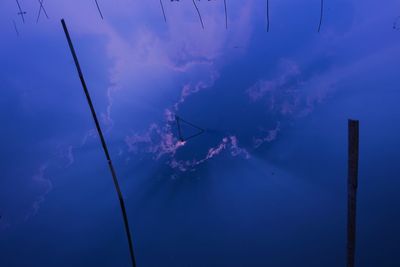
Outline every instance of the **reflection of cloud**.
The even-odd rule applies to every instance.
[[[84,146],[88,141],[91,138],[95,138],[97,135],[97,130],[95,129],[90,129],[92,130],[88,130],[83,137],[80,143],[80,146]]]
[[[190,83],[183,86],[181,93],[180,99],[174,106],[175,111],[178,111],[179,107],[183,102],[184,104],[185,99],[191,95],[197,93],[202,90],[208,88],[210,88],[218,78],[218,74],[214,71],[215,72],[211,72],[209,77],[207,81],[203,80],[202,81],[198,81],[195,85],[190,84]]]
[[[69,146],[67,150],[67,152],[66,156],[68,160],[67,164],[67,168],[68,167],[74,163],[75,159],[74,160],[73,150],[73,146]]]
[[[185,145],[176,138],[172,132],[171,123],[175,122],[174,114],[188,97],[212,86],[219,77],[219,68],[224,62],[223,57],[231,43],[241,43],[246,46],[250,38],[251,26],[252,1],[237,5],[237,20],[231,24],[237,29],[231,32],[226,30],[216,14],[211,13],[204,15],[207,22],[207,30],[198,35],[198,22],[187,18],[187,13],[177,10],[170,10],[169,14],[174,13],[170,20],[167,34],[160,36],[148,29],[141,29],[136,35],[135,42],[128,42],[116,34],[112,38],[108,47],[109,53],[114,62],[114,66],[110,72],[110,79],[113,85],[108,91],[109,104],[107,110],[106,121],[111,121],[110,111],[113,101],[113,94],[121,93],[128,88],[141,88],[134,84],[140,84],[143,77],[151,77],[160,81],[172,79],[182,80],[179,99],[172,106],[164,108],[165,124],[152,123],[146,131],[133,133],[124,139],[129,151],[135,153],[150,153],[155,160],[167,155],[170,159],[168,164],[173,168],[183,171],[206,161],[221,153],[225,149],[229,148],[233,156],[240,156],[249,157],[247,151],[239,147],[237,138],[233,136],[224,138],[218,146],[209,148],[208,153],[204,159],[198,160],[194,159],[183,161],[176,159],[176,152]],[[171,93],[176,94],[176,86],[172,86]],[[172,23],[176,20],[186,21],[186,23]],[[212,11],[224,14],[223,9]]]
[[[229,48],[234,43],[240,43],[246,48],[250,39],[253,27],[252,21],[255,8],[252,0],[244,3],[230,3],[231,20],[228,25],[235,30],[227,31],[224,25],[225,15],[223,7],[219,3],[205,2],[201,8],[207,7],[207,12],[203,13],[206,24],[206,30],[200,32],[197,18],[193,16],[192,5],[183,3],[175,8],[170,5],[166,6],[168,17],[168,24],[160,28],[157,23],[148,23],[148,19],[155,14],[160,15],[158,3],[144,2],[135,2],[123,0],[124,4],[119,3],[111,4],[104,3],[104,7],[107,11],[107,20],[99,22],[97,13],[88,8],[85,4],[79,3],[75,6],[71,6],[68,1],[62,0],[58,4],[61,12],[66,14],[68,25],[77,44],[82,36],[94,36],[100,47],[95,48],[105,52],[108,60],[105,65],[107,69],[107,86],[103,86],[105,92],[99,92],[107,97],[105,102],[98,109],[104,131],[111,130],[114,124],[116,106],[121,107],[121,99],[138,99],[137,95],[146,97],[161,93],[170,95],[178,101],[161,106],[161,112],[165,109],[167,119],[165,124],[152,122],[146,131],[138,131],[124,138],[130,152],[144,151],[152,154],[156,160],[166,155],[173,157],[178,149],[185,145],[174,137],[170,124],[173,119],[168,117],[180,107],[190,96],[213,86],[219,75],[220,68],[230,60],[227,56],[233,53]],[[73,149],[85,145],[89,139],[97,136],[96,130],[92,129],[86,133],[81,143],[70,146],[67,150],[62,152],[68,166],[74,162]],[[244,153],[239,147],[232,146],[233,153],[238,155]],[[77,8],[88,15],[83,18],[80,14],[76,13]],[[82,60],[86,60],[82,49],[79,53]],[[121,19],[127,22],[123,25],[133,25],[128,27],[120,24]],[[152,85],[153,81],[157,81],[157,85]],[[145,23],[140,19],[147,19]]]
[[[275,140],[276,140],[277,137],[280,130],[280,122],[278,122],[276,128],[269,130],[268,130],[266,135],[262,137],[254,137],[253,139],[254,147],[256,148],[260,147],[263,143],[267,142],[269,143]]]
[[[231,146],[230,145],[231,155],[234,156],[242,156],[247,159],[250,158],[250,155],[247,150],[243,148],[238,145],[239,142],[237,137],[235,136],[230,136]]]
[[[287,60],[282,60],[279,66],[278,78],[271,80],[260,80],[248,89],[246,91],[249,97],[252,102],[257,102],[262,100],[266,102],[268,110],[278,114],[287,115],[293,114],[298,106],[300,101],[300,88],[303,83],[300,68],[295,62]]]
[[[266,142],[271,142],[276,139],[278,134],[281,130],[281,125],[280,121],[287,119],[292,119],[305,116],[312,112],[315,106],[323,101],[332,89],[336,80],[329,75],[325,77],[320,75],[320,73],[305,73],[295,61],[285,59],[280,61],[275,76],[277,78],[269,79],[260,79],[252,86],[245,91],[249,98],[251,104],[264,103],[263,108],[267,108],[268,115],[276,121],[276,126],[274,129],[262,130],[265,134],[253,138],[254,147],[257,148]]]
[[[294,87],[299,85],[295,83],[300,80],[301,72],[299,66],[295,62],[288,60],[281,60],[279,66],[279,70],[278,77],[271,80],[260,80],[254,85],[247,90],[248,95],[251,101],[255,102],[269,96],[272,100],[271,105],[272,110],[276,93],[288,93],[294,90]]]
[[[181,147],[185,145],[185,142],[182,142],[175,138],[171,130],[171,126],[167,124],[166,126],[160,127],[156,124],[152,124],[147,131],[141,134],[133,133],[135,134],[125,137],[125,142],[128,147],[129,152],[136,152],[134,153],[142,152],[149,153],[153,155],[155,159],[158,159],[165,155],[174,156],[177,150]]]
[[[57,156],[64,162],[66,162],[62,164],[67,168],[69,167],[75,162],[74,153],[73,155],[74,146],[70,145],[67,147],[62,147],[58,149]]]
[[[149,78],[157,80],[159,84],[169,84],[171,80],[184,80],[180,83],[184,85],[180,93],[179,100],[174,107],[176,111],[179,105],[189,96],[213,85],[218,76],[218,67],[216,61],[221,64],[230,44],[240,42],[247,46],[252,31],[251,16],[253,9],[253,0],[245,3],[231,5],[232,12],[237,17],[231,23],[236,31],[226,31],[223,25],[224,10],[215,6],[204,15],[207,20],[207,30],[199,34],[198,21],[186,12],[190,6],[182,5],[177,9],[168,10],[170,19],[165,33],[159,34],[158,29],[144,26],[131,28],[126,28],[123,34],[111,24],[107,23],[94,31],[107,37],[106,50],[112,65],[109,69],[109,81],[110,85],[107,90],[107,106],[105,111],[102,115],[102,122],[108,126],[112,126],[113,122],[111,114],[116,95],[138,94],[140,92],[146,92],[153,93],[152,89],[146,88],[146,82]],[[136,11],[159,13],[159,6],[150,3],[148,7],[142,3],[134,4]],[[172,94],[176,94],[176,86],[170,86],[161,89],[164,91],[170,89]]]
[[[147,131],[141,134],[135,133],[125,138],[125,142],[128,147],[128,151],[134,153],[146,153],[152,155],[154,160],[158,160],[167,155],[169,159],[167,163],[172,169],[176,169],[184,172],[204,163],[209,160],[217,156],[227,149],[230,151],[230,155],[234,157],[241,156],[247,159],[251,156],[247,150],[239,146],[239,142],[236,136],[232,136],[224,137],[218,145],[209,148],[205,157],[201,159],[179,160],[176,156],[177,151],[184,146],[185,146],[186,142],[182,142],[177,139],[172,132],[170,124],[162,128],[156,124],[152,124]]]
[[[35,216],[39,211],[48,194],[53,190],[53,184],[49,176],[49,169],[50,163],[46,161],[45,163],[41,164],[33,175],[26,175],[26,171],[16,172],[10,175],[6,173],[4,180],[6,186],[2,187],[3,190],[0,195],[0,216],[2,217],[0,220],[0,231],[14,226],[22,222],[25,222]]]
[[[195,170],[196,167],[219,155],[224,151],[228,149],[230,150],[230,155],[234,157],[241,156],[247,159],[251,157],[248,151],[238,145],[238,140],[236,136],[230,136],[228,137],[224,137],[220,143],[214,147],[209,148],[207,155],[203,158],[199,160],[194,159],[190,160],[178,160],[174,157],[170,160],[169,165],[172,169],[175,169],[184,172],[191,170]]]
[[[47,164],[43,164],[39,169],[37,173],[31,178],[34,182],[36,187],[38,187],[41,191],[40,195],[39,195],[33,203],[31,209],[28,213],[25,218],[26,220],[35,215],[38,211],[40,207],[40,206],[44,201],[47,194],[52,190],[53,186],[52,181],[48,178],[46,178],[45,173],[48,167]]]
[[[269,111],[274,111],[283,115],[293,115],[299,108],[303,109],[310,106],[314,102],[318,102],[322,101],[326,94],[324,92],[319,86],[323,86],[323,84],[312,84],[312,83],[318,75],[314,75],[307,79],[300,70],[300,68],[294,61],[284,60],[279,64],[278,78],[270,80],[259,80],[252,86],[246,90],[251,102],[266,101]]]

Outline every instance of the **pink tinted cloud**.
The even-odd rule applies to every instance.
[[[229,153],[232,157],[236,157],[240,156],[246,159],[250,159],[250,153],[245,149],[239,146],[239,142],[236,136],[229,136],[223,138],[220,143],[213,147],[209,148],[207,153],[204,158],[200,159],[184,160],[177,160],[176,158],[172,158],[169,163],[169,166],[173,169],[180,170],[178,171],[184,172],[192,170],[195,170],[196,167],[205,163],[210,160],[219,155],[223,152],[229,149]]]
[[[184,85],[182,89],[180,98],[178,102],[174,104],[174,110],[177,111],[179,110],[179,106],[184,103],[186,99],[190,96],[199,92],[202,90],[206,89],[211,87],[217,79],[218,79],[219,75],[216,71],[212,71],[209,76],[207,80],[201,80],[199,81],[195,84],[194,85],[190,83]]]
[[[259,147],[266,142],[269,143],[277,139],[279,133],[281,129],[280,124],[280,122],[278,122],[275,128],[270,130],[268,130],[266,135],[262,137],[253,138],[253,143],[255,148],[257,148]]]
[[[179,110],[180,105],[184,103],[187,98],[203,90],[211,87],[219,77],[218,70],[219,66],[214,63],[217,59],[221,57],[230,46],[232,41],[246,45],[251,33],[251,28],[250,24],[252,1],[241,5],[238,22],[231,23],[233,25],[240,25],[240,29],[233,34],[228,33],[217,21],[213,21],[212,17],[208,18],[210,22],[205,33],[198,34],[197,23],[174,24],[169,27],[169,37],[175,41],[163,40],[162,45],[157,45],[155,49],[166,52],[157,63],[162,63],[163,68],[167,68],[170,75],[174,75],[189,74],[190,80],[182,86],[179,99],[172,107],[164,109],[166,123],[163,127],[155,123],[146,131],[139,134],[135,133],[126,137],[125,141],[128,146],[129,151],[138,153],[140,151],[153,154],[154,158],[158,159],[165,155],[169,155],[171,159],[169,164],[172,168],[184,171],[200,164],[218,155],[229,146],[232,156],[244,155],[245,158],[250,157],[246,150],[238,146],[238,141],[236,137],[230,137],[224,138],[218,146],[210,148],[205,158],[199,160],[193,159],[191,160],[179,161],[175,158],[176,151],[186,144],[177,140],[172,133],[169,124],[174,121],[174,113]],[[115,75],[120,75],[125,71],[122,69],[132,69],[121,63],[118,70],[114,71]],[[132,49],[136,52],[141,49]],[[173,16],[175,20],[178,16]],[[150,39],[154,41],[158,38]]]
[[[299,81],[301,74],[300,68],[295,62],[285,59],[284,59],[279,62],[277,78],[270,80],[261,80],[257,81],[254,85],[247,89],[246,92],[251,102],[255,102],[267,99],[269,106],[270,110],[273,110],[277,108],[276,104],[281,98],[281,103],[278,108],[280,109],[282,113],[289,113],[292,108],[289,106],[296,103],[291,99],[296,96],[298,91]],[[298,81],[293,84],[289,82],[293,82],[293,81]]]
[[[33,181],[35,185],[35,187],[38,187],[41,192],[40,195],[38,195],[34,201],[30,210],[25,216],[25,220],[27,220],[31,217],[36,215],[39,209],[41,204],[45,201],[45,198],[49,192],[53,189],[53,185],[51,181],[47,176],[46,178],[46,171],[48,167],[47,163],[40,166],[38,171],[32,178]]]
[[[239,139],[235,136],[228,136],[223,138],[220,143],[213,147],[209,148],[204,158],[200,159],[180,160],[176,158],[176,152],[187,143],[179,141],[173,134],[170,126],[160,127],[156,124],[152,124],[146,132],[139,134],[135,133],[125,138],[125,142],[128,148],[128,151],[134,153],[147,153],[153,156],[153,160],[158,160],[165,155],[169,157],[167,164],[173,169],[183,172],[194,170],[196,166],[198,166],[219,155],[224,151],[228,151],[231,156],[236,157],[240,156],[246,159],[250,158],[250,153],[245,149],[239,146]],[[166,118],[172,119],[172,113],[168,110],[166,110]]]
[[[57,150],[58,150],[56,154],[58,154],[57,155],[61,162],[62,160],[62,165],[66,168],[70,167],[75,161],[74,152],[75,147],[73,145],[63,146],[65,145],[60,145]]]
[[[275,140],[281,130],[281,125],[279,121],[284,118],[291,119],[305,116],[312,112],[315,106],[323,102],[329,94],[332,89],[333,85],[332,81],[323,79],[321,80],[319,73],[315,75],[307,76],[307,78],[303,75],[299,64],[291,60],[284,59],[279,62],[275,76],[276,78],[267,80],[263,79],[259,80],[252,86],[245,91],[248,96],[251,103],[263,103],[268,115],[276,117],[276,128],[262,131],[261,136],[257,136],[253,138],[253,142],[254,148],[259,148],[262,144],[271,142]]]
[[[159,33],[160,29],[149,27],[139,24],[131,30],[132,34],[122,34],[113,25],[106,22],[102,29],[103,35],[107,36],[106,50],[112,64],[109,70],[109,77],[110,85],[107,90],[108,106],[102,116],[104,125],[112,126],[112,109],[115,99],[115,95],[127,94],[127,92],[136,90],[153,93],[143,86],[143,80],[150,77],[166,84],[172,79],[179,80],[182,75],[191,77],[181,89],[178,103],[174,106],[175,110],[184,102],[187,97],[213,85],[218,76],[218,70],[225,60],[224,56],[233,42],[246,46],[250,38],[253,27],[251,20],[253,9],[253,0],[245,3],[230,3],[231,17],[235,16],[234,20],[230,21],[230,25],[236,31],[227,31],[224,26],[224,8],[217,3],[205,2],[200,5],[204,10],[204,20],[208,22],[205,31],[199,30],[197,17],[189,12],[193,7],[183,1],[176,5],[167,5],[168,23],[162,34]],[[157,14],[161,11],[159,5],[149,4],[135,4],[135,10]],[[170,90],[172,95],[176,93],[176,85],[162,90]],[[216,64],[217,59],[220,63]]]
[[[136,153],[142,152],[149,153],[153,155],[154,159],[158,160],[165,155],[174,156],[177,150],[181,147],[185,145],[185,143],[178,140],[174,135],[170,126],[161,127],[156,124],[152,124],[147,131],[141,134],[134,133],[134,134],[125,137],[125,142],[128,147],[128,151]]]
[[[251,158],[249,152],[245,149],[239,146],[239,141],[237,137],[235,136],[230,136],[231,146],[230,145],[231,155],[234,156],[242,156],[247,159]]]
[[[327,96],[332,87],[332,84],[322,83],[315,83],[315,80],[318,75],[311,76],[310,78],[304,79],[299,65],[293,61],[286,59],[280,62],[276,76],[277,78],[269,80],[259,80],[252,86],[246,90],[246,91],[251,103],[260,102],[264,102],[269,112],[273,112],[275,114],[279,114],[285,117],[300,117],[309,114],[313,109],[314,105],[322,102]]]

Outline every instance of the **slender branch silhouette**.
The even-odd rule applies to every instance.
[[[73,57],[80,80],[88,103],[98,134],[100,138],[101,143],[112,177],[116,192],[118,196],[124,223],[126,234],[128,241],[130,255],[132,267],[136,267],[136,263],[134,254],[133,243],[129,226],[129,224],[123,197],[112,161],[106,144],[104,136],[102,131],[90,96],[77,56],[64,19],[61,20],[61,21],[68,43],[71,53]]]
[[[19,36],[19,32],[15,21],[13,20],[12,20],[14,27],[14,28],[16,32],[17,36]]]
[[[27,13],[24,11],[22,11],[22,9],[18,0],[16,0],[17,6],[18,4],[19,12],[17,14],[21,16],[23,23],[25,23],[24,13],[25,14]]]
[[[228,29],[228,18],[227,9],[227,5],[226,0],[224,0],[224,4],[225,14],[225,21],[226,29]]]
[[[266,10],[267,14],[267,32],[269,32],[270,27],[270,23],[269,8],[269,0],[266,1],[267,5],[267,12]]]
[[[38,0],[38,1],[40,5],[38,14],[36,22],[37,24],[39,21],[40,16],[41,14],[42,9],[43,11],[43,12],[47,18],[48,20],[49,18],[49,17],[43,5],[44,0]]]
[[[102,12],[99,5],[97,0],[95,0],[96,5],[99,13],[101,17],[101,19],[104,19],[103,16]]]
[[[318,32],[320,32],[322,24],[323,17],[324,1],[325,0],[321,0],[321,4],[320,15],[320,19],[319,23]]]
[[[162,0],[158,1],[160,2],[160,4],[162,11],[165,22],[167,22],[166,16],[163,3],[162,4]]]
[[[203,22],[202,17],[198,8],[195,2],[195,0],[192,0],[198,14],[202,27],[204,30],[204,26]]]

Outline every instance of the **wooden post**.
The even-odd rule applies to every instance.
[[[359,148],[359,120],[349,120],[348,123],[348,211],[347,234],[347,267],[354,267],[355,261],[356,230],[356,201],[358,182],[358,170]]]

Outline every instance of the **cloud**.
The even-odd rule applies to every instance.
[[[106,36],[106,51],[110,61],[109,74],[109,85],[106,92],[108,105],[102,115],[102,123],[108,127],[113,126],[112,109],[117,97],[119,98],[124,95],[128,98],[134,98],[144,93],[148,95],[156,94],[158,90],[169,91],[172,96],[180,94],[179,99],[173,108],[177,110],[187,97],[204,89],[211,87],[219,76],[219,69],[225,62],[229,60],[227,47],[232,43],[240,43],[245,47],[249,42],[253,26],[251,22],[253,0],[240,5],[232,4],[232,14],[237,16],[231,23],[231,27],[235,28],[235,31],[227,31],[224,26],[224,10],[211,2],[205,2],[203,8],[207,7],[207,12],[204,12],[204,18],[207,23],[206,31],[200,31],[197,19],[186,11],[193,8],[183,3],[177,8],[166,6],[169,19],[166,31],[161,33],[159,28],[144,25],[125,29],[124,33],[109,22],[102,26],[101,34]],[[153,4],[148,6],[135,4],[135,8],[144,12],[160,12],[159,6]],[[149,84],[148,76],[157,81],[158,85],[164,85],[163,88]],[[176,83],[183,83],[183,86],[176,86]],[[180,93],[175,89],[180,87]]]
[[[177,111],[179,110],[179,106],[185,102],[186,98],[187,98],[193,94],[197,93],[204,89],[211,88],[214,83],[218,78],[218,76],[219,76],[217,72],[211,70],[210,73],[210,77],[209,75],[208,80],[204,80],[198,81],[195,85],[189,84],[184,85],[182,89],[180,98],[178,102],[174,104],[174,110]]]
[[[46,171],[48,168],[48,164],[46,163],[40,166],[38,171],[32,178],[32,180],[37,188],[39,188],[41,192],[39,196],[37,196],[31,207],[30,211],[26,214],[25,219],[26,220],[27,220],[31,217],[36,215],[39,209],[41,204],[45,201],[45,198],[49,192],[53,189],[53,185],[51,181],[47,176],[46,178]]]
[[[58,148],[57,155],[63,163],[62,165],[66,168],[70,167],[75,161],[74,152],[75,147],[73,145],[69,145],[65,147],[64,146],[60,146],[60,148]]]
[[[231,155],[235,157],[238,156],[242,156],[247,159],[251,158],[249,152],[245,149],[239,146],[239,141],[237,137],[235,136],[230,136],[231,146],[230,144]]]
[[[266,142],[269,143],[277,139],[278,133],[279,133],[281,129],[280,126],[280,122],[278,122],[276,126],[276,128],[269,130],[265,131],[268,133],[265,136],[261,137],[254,137],[253,140],[253,144],[255,148],[257,148],[261,146],[262,144]]]
[[[315,106],[322,103],[333,91],[337,82],[340,77],[331,75],[332,68],[325,69],[321,75],[321,69],[314,69],[308,65],[306,69],[294,60],[285,58],[280,60],[275,71],[272,79],[261,79],[244,91],[248,97],[250,105],[258,105],[258,109],[264,109],[264,114],[276,125],[275,128],[265,129],[261,127],[253,138],[253,145],[256,149],[266,142],[269,143],[275,140],[282,129],[282,122],[288,121],[307,116],[314,110]]]
[[[141,151],[145,153],[151,153],[156,160],[166,155],[174,157],[176,152],[186,144],[177,140],[172,131],[171,124],[173,115],[189,97],[213,86],[215,82],[219,77],[219,69],[228,61],[229,49],[232,43],[240,43],[244,48],[248,44],[252,31],[253,26],[251,22],[253,9],[253,1],[239,4],[232,4],[233,9],[232,14],[237,17],[228,24],[236,31],[227,31],[224,26],[224,9],[211,4],[207,12],[202,12],[206,27],[205,31],[201,31],[196,17],[188,16],[188,5],[182,4],[179,9],[166,5],[168,23],[165,33],[161,34],[155,29],[148,27],[141,27],[133,30],[134,34],[121,34],[111,26],[106,30],[107,39],[107,54],[113,65],[109,69],[109,77],[110,85],[107,90],[107,106],[106,111],[102,116],[102,122],[108,126],[113,125],[112,109],[117,98],[132,99],[144,93],[148,95],[157,94],[159,90],[170,91],[171,96],[178,95],[178,99],[175,103],[163,107],[164,117],[164,122],[151,122],[147,130],[132,130],[130,134],[125,136],[125,141],[129,152],[137,153]],[[245,151],[234,145],[238,143],[237,139],[229,139],[232,147],[233,155],[245,154]],[[160,85],[167,85],[162,88],[151,86],[148,81],[149,76]],[[156,12],[160,12],[158,5]],[[182,84],[177,86],[176,82]]]
[[[246,159],[250,158],[250,154],[246,149],[239,146],[239,141],[237,137],[232,135],[222,138],[222,141],[216,146],[208,148],[208,151],[205,157],[201,159],[191,158],[193,159],[180,159],[177,155],[178,150],[182,148],[186,145],[187,141],[180,141],[172,131],[172,127],[175,122],[173,113],[168,109],[166,109],[165,114],[166,125],[163,128],[156,124],[152,124],[145,132],[140,134],[136,133],[126,136],[125,141],[129,152],[137,154],[145,153],[151,155],[154,160],[160,160],[166,155],[167,159],[163,161],[172,168],[184,172],[190,170],[194,170],[194,168],[217,156],[227,149],[229,149],[231,156],[236,157],[240,156]]]
[[[185,142],[182,142],[177,139],[172,132],[171,126],[167,124],[163,128],[156,124],[152,124],[147,131],[141,134],[135,133],[126,137],[125,142],[128,147],[128,151],[136,153],[141,152],[148,153],[152,154],[154,159],[158,160],[165,155],[174,156],[179,148],[185,145]]]
[[[190,171],[194,171],[199,166],[219,155],[224,151],[229,150],[232,157],[236,157],[240,156],[246,159],[250,159],[250,153],[246,149],[239,146],[239,142],[236,136],[227,136],[229,137],[224,137],[220,143],[214,147],[209,148],[207,153],[205,157],[201,159],[181,160],[176,159],[178,158],[172,157],[168,163],[171,168],[183,172]]]
[[[293,61],[286,59],[282,59],[279,64],[277,78],[270,80],[259,80],[252,86],[246,90],[246,92],[251,102],[257,102],[263,100],[267,104],[267,108],[270,112],[274,112],[283,115],[289,115],[294,113],[300,104],[301,99],[301,87],[304,83],[300,67]]]
[[[276,140],[288,121],[311,114],[317,105],[323,103],[341,82],[359,77],[363,80],[372,74],[377,76],[377,71],[387,71],[391,59],[396,60],[399,50],[397,43],[385,38],[385,27],[392,28],[392,18],[385,20],[386,14],[393,14],[393,19],[397,16],[390,4],[382,6],[379,2],[367,1],[355,14],[364,21],[353,20],[354,26],[346,26],[346,32],[338,34],[334,31],[329,32],[329,24],[323,25],[323,31],[319,37],[306,40],[316,43],[298,51],[301,55],[296,58],[294,51],[283,51],[284,57],[290,54],[291,59],[281,59],[273,75],[262,74],[254,80],[249,88],[239,88],[241,95],[245,89],[250,105],[258,105],[266,118],[260,128],[250,124],[250,136],[242,135],[242,124],[218,139],[201,143],[203,150],[196,157],[179,152],[191,145],[177,140],[172,129],[173,114],[189,102],[188,98],[200,95],[203,90],[211,89],[222,75],[221,69],[228,65],[236,55],[230,47],[241,46],[246,52],[254,30],[254,17],[259,13],[260,1],[228,1],[229,30],[225,29],[222,1],[202,1],[199,5],[206,26],[203,32],[190,1],[182,1],[177,5],[166,0],[167,24],[165,24],[157,1],[137,1],[123,0],[102,2],[106,20],[100,20],[93,2],[80,1],[76,2],[62,0],[46,2],[46,8],[51,13],[52,21],[43,21],[38,25],[26,24],[21,30],[24,38],[17,41],[28,47],[39,47],[37,42],[29,43],[32,35],[55,48],[61,46],[55,40],[62,34],[58,18],[65,16],[83,66],[106,68],[106,82],[97,86],[93,96],[99,100],[95,104],[101,114],[101,122],[109,132],[117,120],[117,138],[122,137],[126,144],[126,150],[137,155],[147,154],[160,163],[182,172],[188,171],[221,155],[248,158],[252,151],[245,139],[250,139],[255,150],[264,144]],[[62,164],[45,163],[40,166],[34,176],[24,173],[33,169],[24,164],[17,168],[25,170],[9,177],[25,177],[17,182],[10,178],[9,183],[21,192],[18,196],[6,196],[4,203],[13,203],[23,197],[28,201],[18,209],[33,216],[39,209],[52,188],[50,167],[61,165],[66,168],[75,162],[74,152],[77,147],[85,145],[90,138],[98,138],[95,129],[88,131],[84,127],[79,129],[71,127],[74,132],[81,131],[84,136],[81,143],[60,132],[52,134],[69,146],[62,150]],[[143,126],[118,124],[118,118],[132,116],[132,101],[143,102],[143,98],[152,100],[166,95],[176,100],[168,103],[152,103],[155,112],[162,117],[161,121],[153,118]],[[324,53],[332,53],[339,64],[315,71],[307,67]],[[2,16],[1,29],[15,36],[8,16]],[[16,18],[15,3],[4,1],[0,5],[2,10],[11,10]],[[85,44],[98,53],[94,59],[84,54]],[[37,11],[37,1],[24,3],[24,9]],[[124,105],[128,106],[126,113],[116,113],[117,109]],[[11,38],[5,38],[2,46],[10,48]],[[379,7],[386,12],[376,12],[370,16],[372,9]],[[26,52],[22,61],[33,62]],[[34,152],[48,153],[44,146]],[[279,35],[268,40],[268,45],[275,42]],[[17,78],[18,84],[22,84],[27,80]],[[33,106],[30,114],[38,113]],[[48,142],[47,147],[54,147],[54,143]],[[307,60],[301,59],[303,54],[307,54]],[[44,108],[44,102],[40,101],[40,109]],[[118,155],[127,155],[121,149]],[[26,161],[37,160],[27,157]],[[98,79],[89,75],[88,79]],[[48,126],[41,131],[49,131]],[[235,118],[233,111],[229,116]],[[36,35],[37,31],[44,35]],[[105,64],[99,58],[105,59]]]

